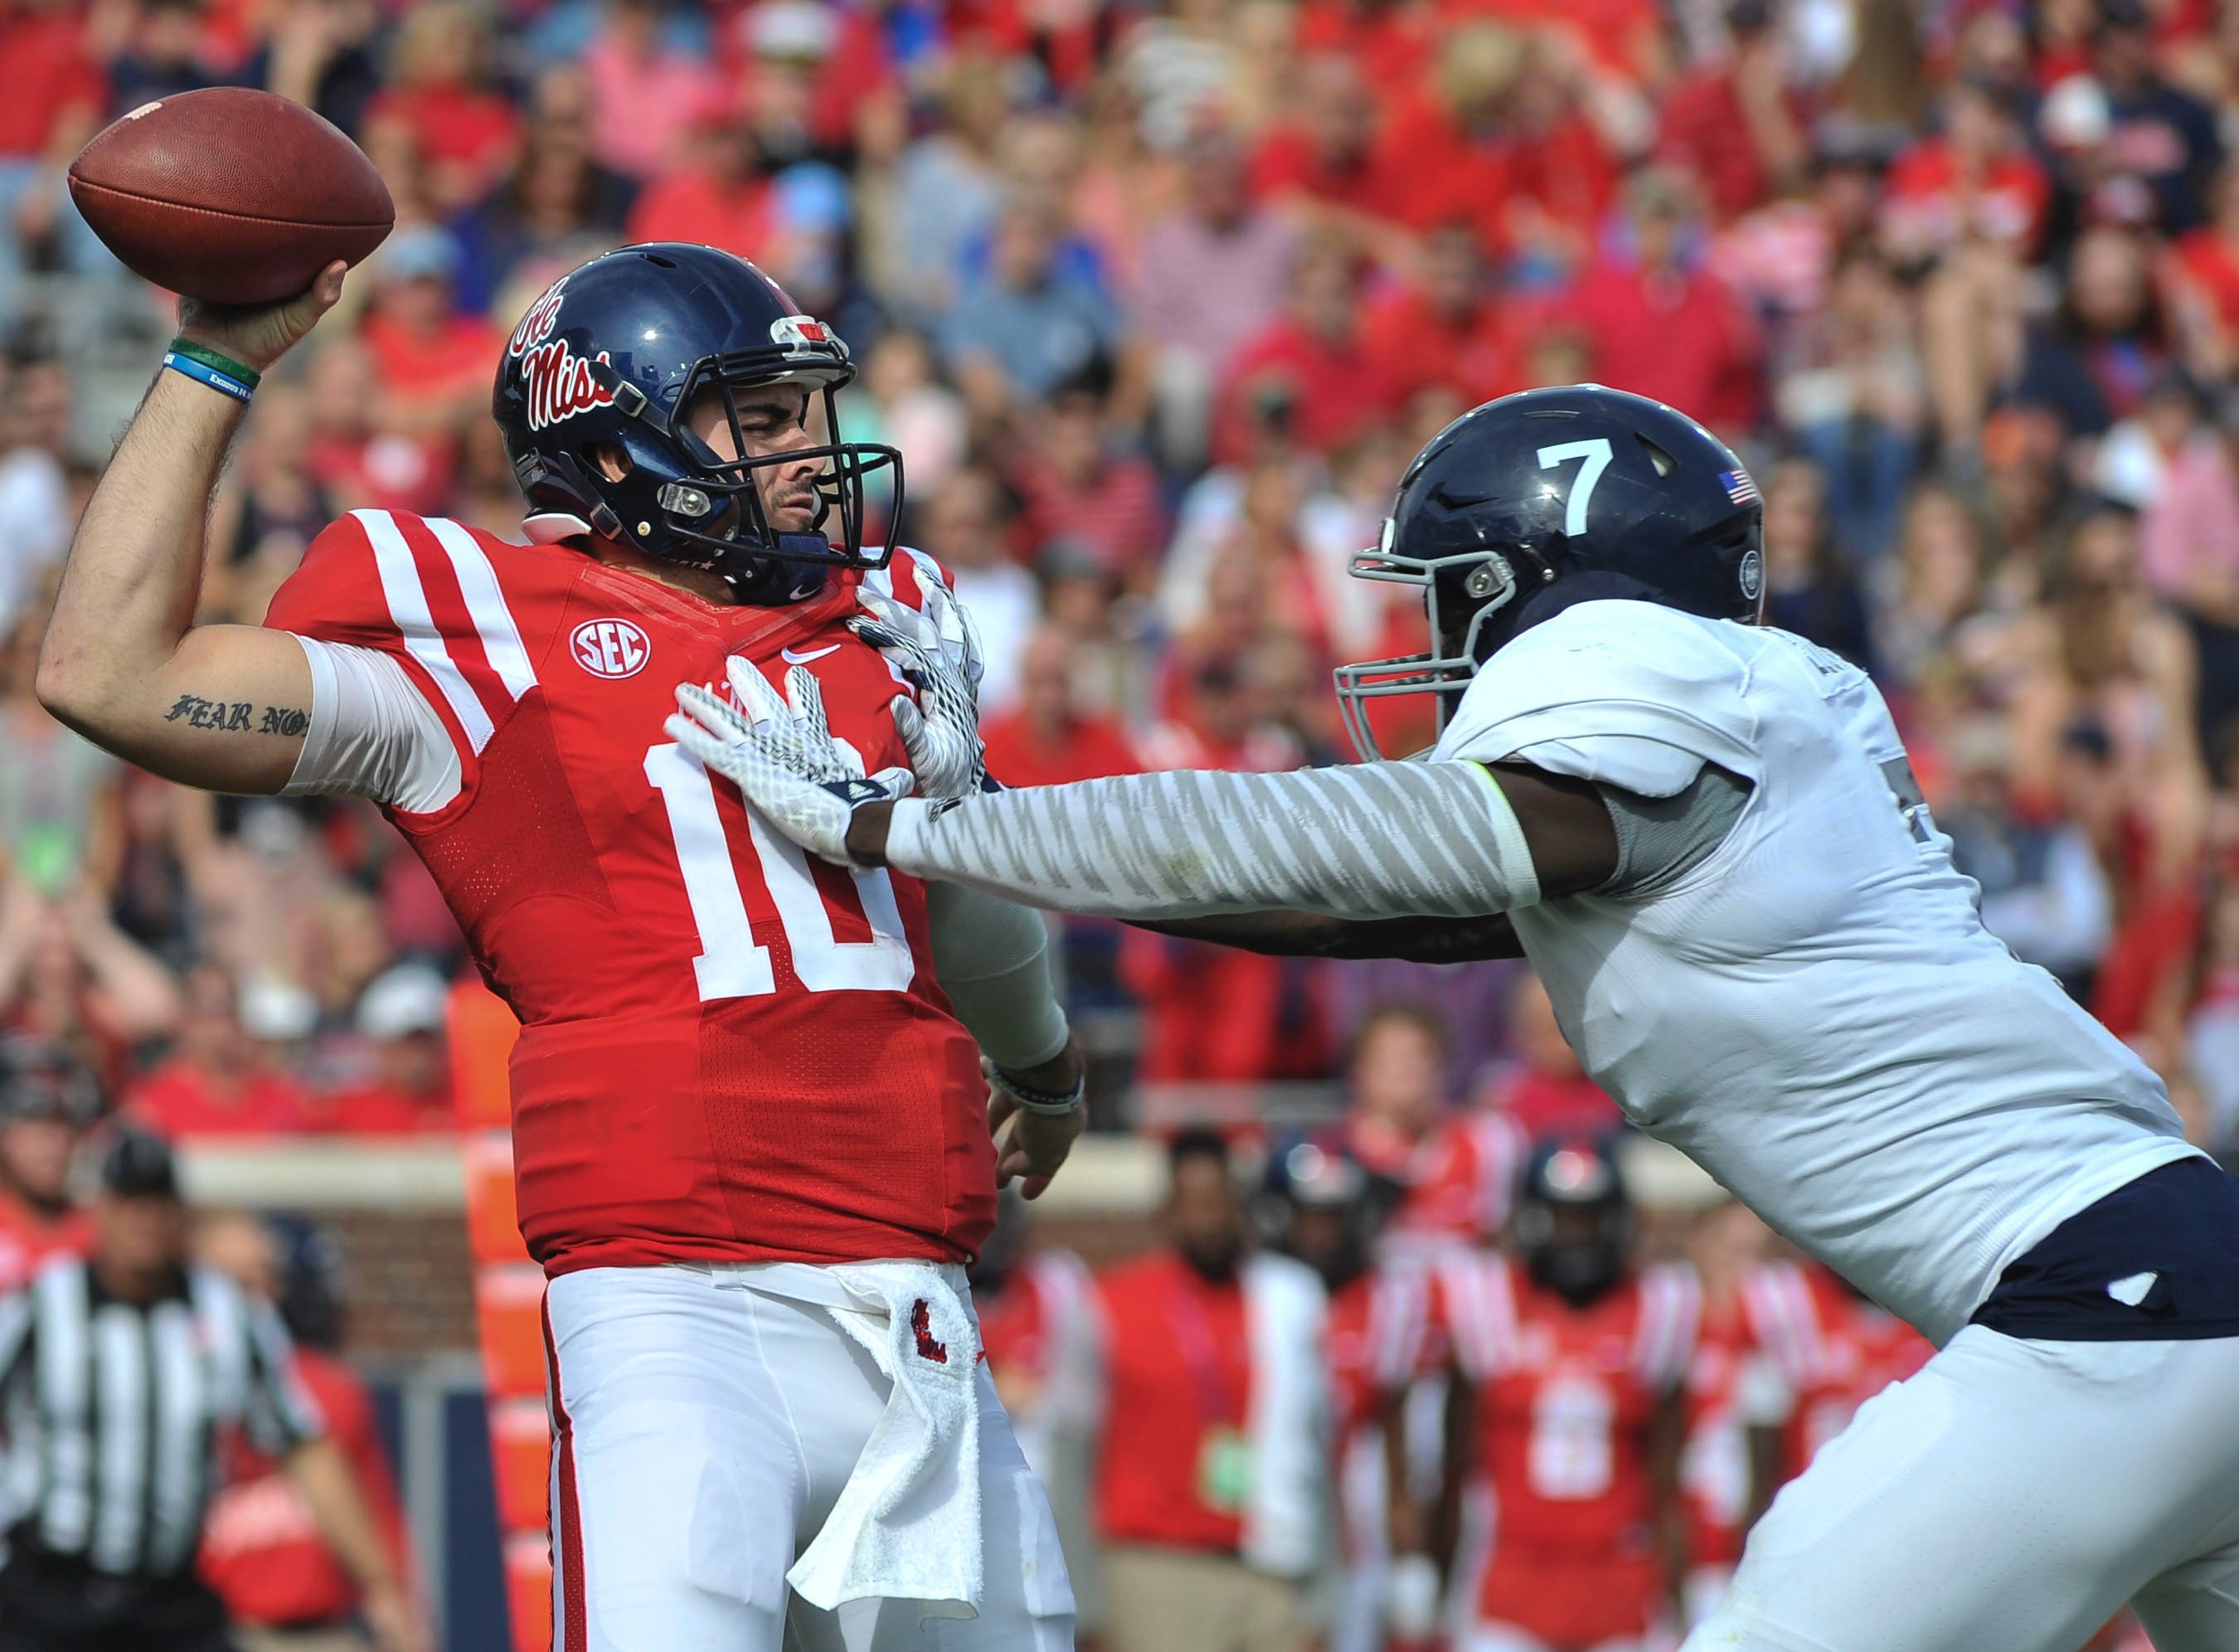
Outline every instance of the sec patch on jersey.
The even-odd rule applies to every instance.
[[[595,676],[615,680],[631,678],[644,670],[652,655],[651,644],[643,629],[632,620],[612,617],[584,621],[573,629],[568,646],[578,664]]]

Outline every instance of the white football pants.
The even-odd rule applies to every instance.
[[[1727,1599],[1686,1641],[1681,1652],[2072,1652],[2130,1601],[2160,1652],[2239,1652],[2239,1339],[2165,1342],[2055,1343],[2018,1340],[1970,1324],[1911,1378],[1869,1401],[1752,1529]]]
[[[891,1383],[823,1308],[739,1287],[735,1271],[644,1267],[584,1270],[551,1281],[545,1306],[553,1404],[567,1425],[553,1455],[554,1652],[1065,1652],[1073,1646],[1074,1603],[1046,1497],[1025,1463],[983,1363],[978,1373],[985,1591],[979,1617],[920,1620],[917,1602],[859,1600],[827,1613],[791,1596],[784,1575],[830,1511],[885,1403]]]

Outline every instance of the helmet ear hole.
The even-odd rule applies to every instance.
[[[601,474],[609,482],[619,482],[626,479],[634,468],[626,450],[621,444],[614,442],[596,442],[586,448],[586,454],[596,466]]]

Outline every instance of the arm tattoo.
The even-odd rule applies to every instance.
[[[308,728],[309,714],[304,710],[270,706],[262,707],[261,720],[252,723],[252,713],[259,709],[251,702],[222,702],[188,693],[180,695],[172,708],[164,715],[167,721],[185,721],[193,728],[232,733],[237,732],[294,736],[302,735]]]

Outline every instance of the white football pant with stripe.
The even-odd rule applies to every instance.
[[[861,1600],[824,1612],[791,1596],[784,1575],[829,1513],[886,1403],[891,1383],[823,1308],[736,1286],[734,1271],[637,1266],[586,1270],[553,1279],[546,1303],[552,1406],[565,1424],[554,1455],[555,1652],[1061,1652],[1073,1645],[1074,1602],[1046,1496],[1026,1464],[984,1363],[978,1370],[985,1594],[978,1617],[921,1619],[918,1602]]]

